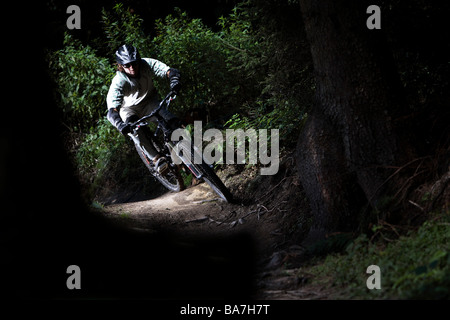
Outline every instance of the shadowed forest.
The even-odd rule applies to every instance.
[[[24,9],[22,22],[29,27],[22,33],[8,33],[5,64],[14,102],[4,106],[7,111],[1,137],[1,194],[3,200],[1,244],[6,253],[1,265],[6,276],[3,294],[14,299],[212,299],[225,298],[250,299],[446,299],[450,297],[449,209],[450,153],[449,68],[450,46],[446,34],[449,5],[423,0],[362,1],[264,0],[180,1],[57,1],[49,0]],[[189,129],[197,119],[206,129],[279,129],[280,171],[271,177],[258,175],[261,164],[244,164],[215,164],[215,171],[237,199],[233,205],[219,204],[189,210],[189,227],[176,227],[181,220],[151,220],[151,209],[141,218],[142,208],[110,218],[112,205],[164,199],[166,192],[148,173],[130,143],[106,120],[106,95],[117,68],[113,54],[124,42],[137,46],[142,57],[153,57],[181,71],[182,87],[172,110]],[[191,222],[204,222],[214,210],[236,214],[236,221],[245,216],[258,235],[237,228],[196,234]],[[82,290],[67,290],[67,267],[75,263],[82,269]],[[382,275],[381,290],[370,290],[366,285],[366,267],[378,264]],[[69,29],[67,8],[75,3],[81,11],[80,29]],[[168,80],[155,78],[156,89],[161,99],[169,90]],[[273,280],[283,273],[289,280],[289,289],[275,286]],[[195,193],[195,179],[185,174],[184,183]],[[379,17],[366,9],[375,3],[380,9]],[[261,238],[270,243],[261,255]],[[379,21],[379,28],[369,28],[369,21]],[[249,221],[249,212],[257,213],[257,220]],[[152,232],[136,232],[136,225]],[[260,225],[277,220],[271,227]]]

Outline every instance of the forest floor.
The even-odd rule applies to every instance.
[[[218,171],[218,175],[230,190],[235,198],[234,203],[226,203],[217,196],[207,184],[203,183],[193,185],[178,193],[166,193],[156,198],[147,200],[106,205],[102,211],[105,216],[131,229],[147,232],[158,232],[158,230],[171,230],[185,236],[196,235],[230,236],[242,233],[250,234],[256,244],[257,255],[254,298],[264,300],[293,300],[350,299],[362,289],[367,290],[364,280],[356,290],[333,285],[333,271],[342,262],[334,261],[326,269],[322,268],[320,277],[312,273],[310,267],[317,271],[324,263],[326,256],[319,254],[311,258],[311,250],[317,250],[317,243],[305,243],[306,234],[311,224],[312,218],[309,206],[299,181],[293,154],[286,154],[280,160],[280,168],[277,174],[272,176],[260,176],[257,167],[228,166]],[[450,169],[439,181],[422,187],[418,198],[430,193],[440,182],[442,186],[441,195],[442,206],[448,212],[450,193],[447,187],[450,180]],[[447,241],[448,231],[444,231],[443,238],[434,243],[438,249],[439,242]],[[403,252],[407,256],[413,256],[412,252]],[[438,222],[447,227],[447,222]],[[412,230],[418,228],[404,226]],[[330,246],[330,241],[324,247]],[[447,262],[444,268],[448,269]]]
[[[103,212],[106,216],[130,228],[141,231],[152,232],[163,229],[175,230],[184,235],[222,235],[226,236],[241,233],[251,234],[257,246],[257,273],[255,281],[255,299],[327,299],[329,289],[315,286],[306,286],[297,275],[297,270],[302,260],[305,249],[301,243],[310,220],[310,210],[296,176],[294,160],[291,155],[282,159],[279,172],[273,176],[259,176],[257,167],[229,166],[217,172],[232,192],[235,199],[234,203],[227,203],[218,197],[206,183],[194,185],[178,193],[168,193],[153,199],[134,202],[111,204],[104,207]]]

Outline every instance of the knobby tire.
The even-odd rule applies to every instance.
[[[200,153],[198,153],[193,145],[189,148],[181,141],[178,147],[184,150],[189,150],[189,158],[191,159],[191,163],[197,171],[201,173],[203,179],[222,199],[230,203],[233,199],[232,195],[228,189],[214,171],[204,160]],[[197,158],[203,161],[199,164],[195,163],[195,158],[196,160],[195,154],[198,154]]]

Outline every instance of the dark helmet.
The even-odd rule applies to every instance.
[[[125,64],[134,62],[140,60],[140,56],[138,50],[134,46],[127,44],[126,45],[122,45],[116,52],[115,54],[117,63],[124,65]]]

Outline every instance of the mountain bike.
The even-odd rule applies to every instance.
[[[168,121],[159,113],[164,108],[168,109],[171,103],[176,97],[176,93],[170,92],[161,102],[158,107],[149,114],[130,124],[131,132],[128,134],[133,142],[140,157],[152,175],[165,187],[169,190],[175,192],[179,192],[185,188],[181,173],[184,167],[186,172],[191,172],[196,179],[205,181],[222,199],[228,202],[232,202],[232,195],[228,189],[216,174],[211,166],[206,163],[202,155],[194,144],[187,140],[171,141],[172,133],[176,130],[181,128],[172,124],[180,122],[172,120]],[[154,147],[159,154],[167,162],[167,166],[164,170],[164,172],[158,171],[148,151],[150,145]],[[148,128],[149,121],[156,122],[157,126],[153,134]],[[198,159],[202,159],[200,163],[196,163]]]

